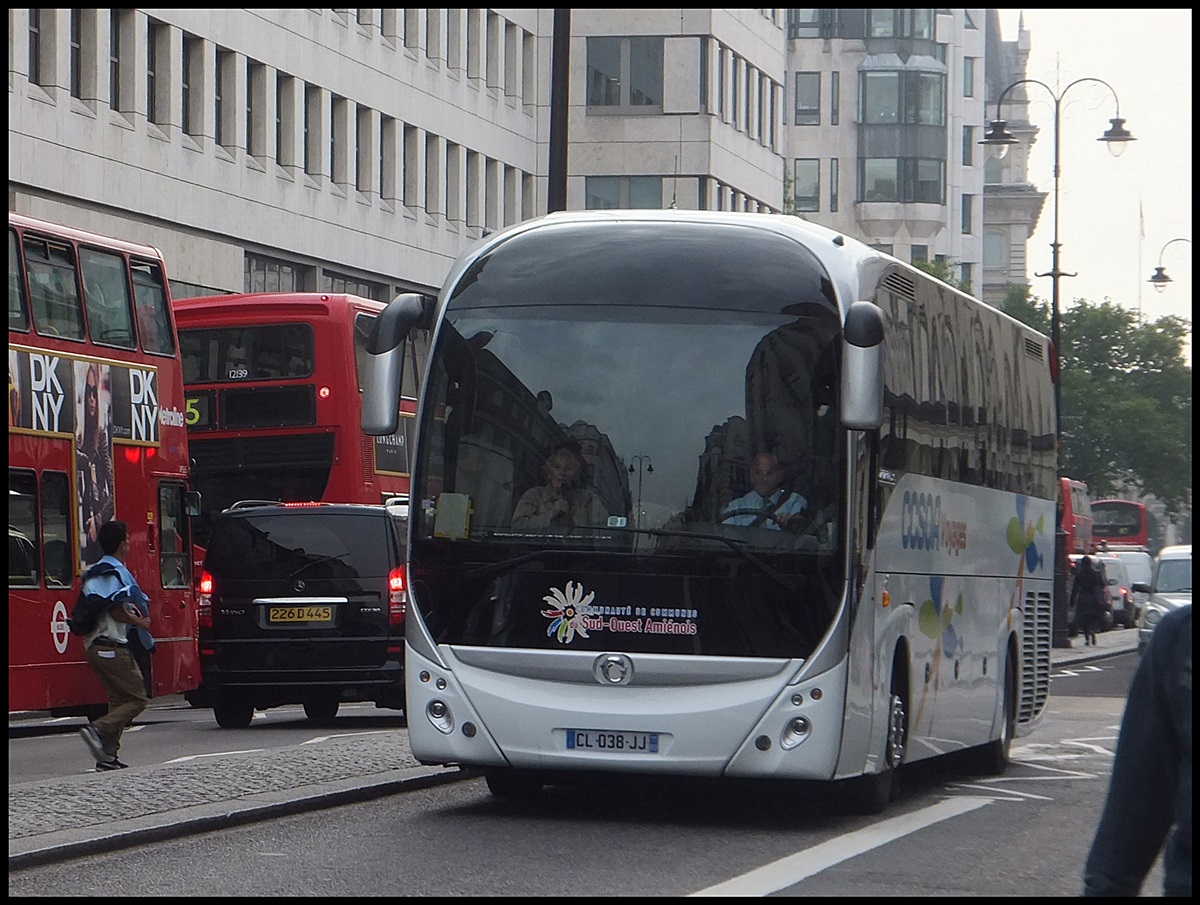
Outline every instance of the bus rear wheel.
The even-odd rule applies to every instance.
[[[1016,669],[1014,656],[1010,651],[1006,657],[1002,689],[1003,720],[999,738],[973,750],[975,764],[979,770],[987,775],[999,776],[1005,772],[1011,759],[1011,747],[1015,737],[1016,719]]]

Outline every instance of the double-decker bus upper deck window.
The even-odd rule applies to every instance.
[[[84,339],[84,317],[76,281],[74,252],[70,245],[25,233],[24,247],[34,325],[38,333],[72,339]]]
[[[135,338],[124,257],[119,255],[82,247],[79,252],[80,266],[83,278],[89,330],[92,340],[97,343],[131,349],[135,347]]]
[[[28,309],[23,282],[18,241],[15,231],[10,228],[9,235],[8,278],[9,294],[9,330],[29,331]]]
[[[173,355],[175,351],[169,311],[169,297],[165,289],[162,268],[153,262],[131,261],[138,329],[143,349],[148,352]]]

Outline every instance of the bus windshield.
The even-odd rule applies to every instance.
[[[790,259],[787,280],[775,261],[733,254],[726,244],[690,235],[689,265],[672,271],[656,265],[656,250],[673,240],[661,225],[638,244],[644,259],[624,268],[620,281],[606,277],[604,240],[591,236],[587,255],[562,235],[564,254],[548,267],[527,258],[517,237],[462,278],[439,331],[426,385],[410,527],[413,547],[431,568],[427,589],[416,601],[439,642],[553,648],[551,622],[573,618],[585,637],[589,620],[625,619],[642,627],[621,641],[634,650],[721,655],[806,656],[825,632],[840,597],[841,516],[835,504],[844,468],[843,432],[835,429],[838,316],[820,266],[804,249],[780,237],[770,253]],[[563,602],[542,607],[561,616],[508,612],[507,605],[527,582],[559,589]],[[570,287],[589,296],[589,304],[556,304]],[[606,606],[583,603],[595,591]],[[514,271],[526,274],[519,286],[509,278]]]

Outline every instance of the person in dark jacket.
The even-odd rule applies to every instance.
[[[1155,629],[1132,680],[1119,733],[1106,802],[1083,872],[1083,896],[1136,896],[1159,852],[1163,852],[1164,896],[1192,896],[1192,609],[1190,604],[1166,614]]]
[[[1078,561],[1072,594],[1074,598],[1076,617],[1080,630],[1084,636],[1085,646],[1097,644],[1096,633],[1103,625],[1107,589],[1104,576],[1099,567],[1090,556],[1085,555]]]

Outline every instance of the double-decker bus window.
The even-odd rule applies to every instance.
[[[28,331],[28,311],[21,271],[19,247],[15,231],[9,230],[8,275],[9,299],[9,330]]]
[[[139,333],[143,349],[148,352],[174,355],[175,349],[169,311],[169,297],[166,292],[162,269],[157,265],[149,262],[133,261],[131,267]]]
[[[80,265],[83,281],[89,331],[94,342],[129,349],[135,348],[135,336],[124,260],[122,256],[83,247],[80,251]]]
[[[183,508],[184,485],[173,482],[163,482],[159,487],[159,541],[161,582],[164,588],[183,588],[190,586],[190,539],[189,522]]]
[[[10,587],[37,587],[40,574],[36,542],[38,534],[37,486],[35,473],[21,469],[9,469],[9,533],[8,554]]]
[[[70,527],[71,500],[69,478],[65,472],[45,471],[42,475],[41,514],[43,531],[42,536],[42,548],[46,587],[66,588],[71,587],[74,575]]]
[[[75,277],[75,259],[71,245],[27,234],[24,241],[25,258],[29,281],[34,324],[39,334],[75,339],[84,339],[84,317]]]

